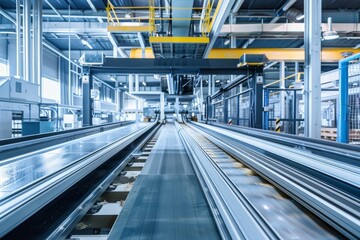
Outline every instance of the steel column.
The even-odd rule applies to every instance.
[[[321,18],[322,4],[321,0],[305,0],[305,33],[304,37],[305,47],[305,115],[305,136],[315,138],[320,138],[321,134],[321,83],[320,79],[321,75]]]
[[[23,23],[23,53],[24,51],[23,57],[24,75],[24,79],[25,81],[34,82],[34,81],[35,80],[31,79],[32,73],[31,75],[32,70],[31,65],[31,17],[31,1],[29,0],[25,0],[23,6],[24,6],[23,17],[24,18]]]
[[[22,78],[21,55],[21,14],[20,0],[16,0],[16,76],[20,78]]]
[[[254,110],[254,125],[253,127],[261,129],[262,128],[263,120],[263,77],[262,73],[255,73],[253,77],[254,85]],[[260,80],[261,78],[261,82]]]
[[[280,91],[280,114],[279,118],[284,119],[286,118],[286,92],[284,91]],[[282,61],[280,63],[280,76],[279,76],[282,81],[280,81],[280,89],[285,89],[285,63],[286,62]]]
[[[267,89],[262,90],[264,91],[264,111],[263,128],[265,130],[269,130],[269,90]]]
[[[42,0],[34,0],[33,11],[33,47],[34,45],[33,52],[33,58],[32,62],[33,70],[33,82],[41,85],[42,71],[43,60],[42,55],[42,4]],[[41,89],[39,90],[40,94],[41,94]]]
[[[82,85],[83,99],[83,126],[91,126],[92,124],[93,110],[93,100],[91,97],[91,90],[93,87],[93,77],[91,71],[87,68],[83,68],[83,74],[82,81],[83,87]]]
[[[179,121],[179,97],[176,97],[175,100],[175,108],[176,116],[176,120]]]
[[[135,76],[135,92],[139,92],[139,76],[137,73]]]
[[[161,92],[160,97],[160,120],[162,123],[165,119],[165,99],[164,92]]]
[[[134,75],[129,75],[129,93],[132,94],[133,92],[133,87]]]

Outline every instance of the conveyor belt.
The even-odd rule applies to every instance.
[[[163,128],[142,173],[138,177],[132,190],[129,195],[124,207],[115,223],[110,235],[109,239],[219,239],[220,236],[203,192],[192,168],[188,157],[173,124],[167,124]]]
[[[54,146],[35,152],[21,156],[5,160],[0,163],[0,175],[2,178],[0,184],[0,202],[29,185],[54,173],[75,162],[85,156],[117,140],[146,126],[146,124],[134,124],[107,132],[105,132]]]
[[[1,236],[15,226],[23,221],[54,198],[99,166],[150,128],[155,124],[144,123],[142,124],[135,124],[90,136],[61,144],[28,154],[2,161],[0,165],[0,223],[1,227],[0,236]]]
[[[224,175],[231,182],[242,197],[258,212],[260,216],[269,226],[274,232],[276,237],[280,239],[337,239],[342,237],[337,233],[324,223],[313,218],[313,215],[306,209],[300,206],[250,169],[232,157],[202,135],[188,127],[183,126],[187,133],[191,135]]]
[[[339,154],[334,155],[334,159],[321,155],[317,155],[303,149],[294,148],[262,139],[260,134],[258,137],[250,136],[202,124],[194,124],[195,129],[205,136],[218,146],[225,150],[242,162],[253,169],[259,174],[284,191],[297,201],[310,210],[337,230],[349,238],[356,239],[360,236],[359,228],[360,222],[359,184],[360,180],[359,169],[356,165],[352,166],[351,162],[345,161],[340,161],[336,158]],[[357,153],[348,155],[354,158]],[[326,146],[321,150],[326,152]]]

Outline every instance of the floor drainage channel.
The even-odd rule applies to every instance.
[[[106,239],[117,217],[120,213],[124,205],[128,195],[132,188],[137,177],[141,172],[157,140],[157,133],[144,147],[141,153],[134,156],[134,157],[127,165],[124,169],[114,180],[107,190],[103,193],[84,217],[80,220],[72,231],[67,239],[71,240]]]

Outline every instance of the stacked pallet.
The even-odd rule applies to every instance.
[[[324,139],[329,140],[336,141],[337,135],[337,128],[322,128],[321,131],[321,138]],[[351,129],[349,132],[349,143],[353,144],[360,145],[360,129]]]

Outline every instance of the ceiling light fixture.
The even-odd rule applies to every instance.
[[[110,79],[111,80],[115,82],[116,82],[116,79],[115,78],[111,76]]]
[[[305,15],[303,14],[299,15],[296,17],[296,20],[300,21],[300,20],[304,19]]]
[[[339,38],[339,36],[337,32],[333,30],[332,25],[332,18],[330,17],[329,16],[327,20],[328,26],[328,30],[323,33],[323,39],[326,40],[331,40]]]
[[[85,39],[81,39],[81,41],[83,45],[89,47],[87,48],[93,49],[93,48],[90,43],[86,40]]]
[[[225,46],[229,44],[230,43],[230,39],[228,37],[224,42],[224,44]]]

